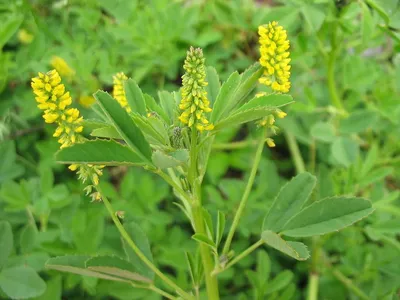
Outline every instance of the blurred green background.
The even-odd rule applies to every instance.
[[[89,107],[94,100],[91,95],[98,89],[112,91],[112,76],[120,70],[136,80],[144,91],[158,98],[160,90],[174,91],[180,88],[183,60],[190,45],[203,48],[207,65],[214,66],[223,81],[235,70],[242,71],[258,60],[257,26],[275,20],[286,28],[291,43],[292,73],[292,94],[296,103],[290,106],[288,117],[278,123],[283,132],[276,138],[277,147],[265,150],[254,189],[234,242],[237,253],[257,240],[265,209],[269,206],[283,184],[295,174],[305,169],[318,177],[317,198],[341,194],[362,196],[372,200],[377,211],[367,219],[339,233],[324,236],[318,240],[320,253],[313,253],[315,242],[305,240],[317,261],[296,262],[270,249],[258,251],[221,275],[221,294],[227,299],[305,299],[309,271],[321,274],[319,299],[397,299],[400,286],[400,87],[400,2],[396,0],[316,0],[262,1],[240,0],[229,1],[115,0],[62,0],[58,1],[38,0],[2,0],[0,7],[0,222],[0,299],[9,299],[10,292],[25,290],[24,298],[44,299],[160,299],[159,296],[122,284],[46,270],[44,264],[48,258],[65,254],[92,254],[121,253],[119,236],[101,203],[91,203],[74,174],[53,160],[59,146],[52,136],[53,127],[44,125],[30,88],[30,78],[55,67],[62,76],[77,106],[88,120],[93,114]],[[135,220],[148,235],[156,263],[186,288],[191,287],[183,251],[195,251],[196,245],[191,238],[190,225],[177,206],[170,188],[159,179],[141,170],[115,167],[107,170],[102,185],[117,210],[125,211],[126,220]],[[254,152],[253,135],[257,126],[249,125],[219,133],[209,165],[203,193],[208,211],[224,210],[230,223],[244,187]],[[304,161],[294,160],[298,153]]]

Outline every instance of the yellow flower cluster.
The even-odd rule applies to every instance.
[[[53,68],[62,76],[68,77],[72,77],[75,73],[75,72],[67,63],[64,59],[58,56],[53,56],[50,63]]]
[[[278,24],[275,20],[267,25],[262,25],[258,28],[260,48],[261,57],[260,58],[260,63],[265,69],[263,76],[259,79],[260,83],[270,86],[275,91],[283,93],[289,92],[290,86],[290,59],[289,57],[290,53],[288,50],[290,46],[287,37],[287,33],[282,26],[278,26]]]
[[[59,74],[55,69],[46,73],[39,73],[37,77],[33,78],[31,84],[39,108],[44,111],[43,117],[46,123],[56,123],[58,126],[52,136],[60,138],[58,140],[62,148],[70,146],[75,143],[81,142],[85,140],[81,133],[83,130],[83,118],[80,114],[79,110],[75,108],[68,108],[72,102],[69,92],[65,92],[65,86],[61,82],[61,78]],[[95,186],[99,183],[99,176],[103,175],[101,169],[105,166],[98,166],[87,164],[74,164],[69,166],[69,169],[73,171],[78,170],[79,178],[85,182],[89,177]]]
[[[81,138],[80,134],[83,129],[82,123],[83,119],[80,115],[79,111],[75,108],[67,108],[72,102],[70,94],[65,91],[65,86],[61,82],[61,78],[59,74],[55,69],[45,74],[39,73],[38,77],[33,78],[31,85],[40,109],[44,110],[43,117],[46,123],[57,123],[58,126],[53,136],[58,137],[61,144],[61,148],[67,147],[76,142]]]
[[[185,74],[182,77],[182,85],[181,93],[182,99],[180,103],[179,108],[183,111],[178,119],[183,123],[191,127],[194,125],[200,131],[213,129],[214,125],[210,123],[204,115],[204,113],[213,111],[209,106],[210,102],[207,98],[207,93],[204,88],[208,84],[206,81],[206,76],[203,53],[200,48],[194,49],[192,46],[187,53],[187,56],[184,65]]]
[[[131,112],[131,108],[128,104],[124,88],[124,82],[129,78],[122,72],[120,72],[113,76],[113,96],[120,104],[123,108],[125,108],[128,113]]]

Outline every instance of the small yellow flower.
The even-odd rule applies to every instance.
[[[184,65],[185,74],[182,77],[182,85],[181,94],[182,98],[179,107],[182,111],[179,119],[183,124],[187,124],[190,127],[195,126],[200,131],[213,129],[214,125],[209,123],[208,119],[205,117],[204,113],[210,112],[213,110],[209,107],[210,103],[207,97],[207,93],[204,87],[208,85],[206,80],[206,76],[203,53],[200,48],[194,49],[192,46],[187,53],[187,56]]]
[[[79,103],[83,106],[87,108],[91,106],[94,102],[95,104],[95,98],[92,96],[85,95],[81,95],[79,99]]]
[[[273,147],[275,147],[276,146],[273,139],[269,138],[267,138],[266,141],[267,145],[272,148]]]
[[[72,77],[75,73],[75,72],[68,64],[64,59],[58,56],[53,56],[50,63],[53,68],[57,70],[57,72],[63,76],[68,77]]]
[[[278,110],[276,114],[278,118],[282,118],[281,119],[286,117],[288,115],[286,113],[280,110]]]
[[[122,72],[120,72],[113,76],[113,96],[120,104],[123,108],[125,108],[128,113],[131,112],[131,108],[128,104],[124,88],[124,82],[129,78]]]
[[[33,35],[29,33],[26,29],[20,29],[18,33],[18,38],[21,43],[25,44],[29,44],[33,41],[34,37]]]
[[[262,25],[258,28],[260,48],[260,64],[265,68],[263,76],[259,79],[260,83],[270,86],[275,91],[285,93],[289,92],[290,86],[290,59],[289,57],[290,53],[288,50],[290,46],[287,37],[287,33],[282,26],[278,26],[278,24],[275,20],[267,25]]]

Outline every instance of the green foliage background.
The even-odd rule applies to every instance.
[[[296,103],[290,106],[287,117],[278,124],[284,131],[276,140],[277,147],[264,151],[255,186],[235,240],[237,253],[256,241],[265,212],[280,189],[293,175],[305,169],[318,177],[317,189],[312,196],[319,199],[340,194],[362,196],[371,199],[376,210],[372,216],[352,227],[316,240],[304,239],[310,250],[319,248],[322,253],[312,253],[312,257],[321,257],[318,261],[297,262],[271,249],[258,251],[221,275],[221,295],[230,299],[291,299],[305,299],[309,271],[321,273],[319,299],[395,299],[400,287],[400,191],[400,54],[400,2],[395,0],[337,1],[324,0],[256,1],[245,0],[223,1],[118,0],[32,1],[0,1],[0,186],[0,299],[7,299],[6,294],[20,292],[16,298],[57,299],[161,299],[156,295],[122,284],[46,270],[44,264],[49,257],[67,254],[105,254],[121,252],[119,236],[101,203],[93,203],[81,193],[82,188],[72,173],[53,159],[59,144],[52,137],[52,127],[44,125],[29,85],[30,78],[51,68],[50,61],[53,54],[62,57],[75,72],[66,85],[86,119],[93,113],[78,102],[79,97],[90,95],[98,89],[111,90],[112,75],[120,71],[135,79],[146,93],[161,97],[157,90],[173,91],[179,88],[183,60],[189,46],[203,47],[208,66],[214,66],[223,81],[235,70],[242,71],[258,59],[257,26],[275,20],[287,29],[291,43],[292,71],[292,94]],[[148,236],[153,254],[162,269],[176,276],[181,285],[190,287],[184,251],[194,250],[196,245],[186,218],[177,207],[171,190],[163,181],[137,168],[109,168],[101,185],[117,210],[125,211],[126,221],[134,220]],[[208,167],[203,194],[208,211],[224,211],[230,223],[243,191],[255,150],[254,141],[256,126],[250,125],[223,131],[219,134]],[[32,43],[25,44],[18,37],[22,29],[33,35]],[[299,154],[304,158],[305,166],[298,160]]]

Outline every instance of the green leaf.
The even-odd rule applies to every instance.
[[[97,100],[103,111],[107,116],[109,120],[115,127],[119,134],[125,141],[142,159],[142,161],[151,160],[151,150],[150,146],[144,137],[142,133],[125,110],[120,106],[118,102],[114,99],[107,93],[102,91],[99,91],[94,94],[94,96]]]
[[[331,152],[334,159],[342,165],[346,167],[348,167],[355,162],[359,154],[359,145],[355,142],[349,138],[345,137],[339,137],[332,143],[331,148]]]
[[[218,74],[215,68],[213,67],[207,67],[206,70],[206,79],[208,83],[207,87],[206,85],[207,96],[211,104],[211,108],[216,100],[221,87]]]
[[[56,160],[60,163],[68,164],[79,163],[86,163],[111,166],[122,165],[132,165],[137,166],[146,164],[146,162],[128,147],[114,141],[98,140],[84,142],[86,143],[75,144],[70,147],[64,148],[56,153]]]
[[[90,134],[91,136],[104,138],[119,139],[123,139],[116,129],[112,126],[106,126],[108,127],[103,127],[94,129]]]
[[[269,295],[273,293],[281,290],[287,286],[289,285],[293,278],[293,272],[289,271],[290,270],[286,270],[281,272],[274,278],[274,279],[269,282],[266,290],[266,294]]]
[[[133,265],[129,262],[123,259],[119,258],[115,256],[97,256],[87,260],[85,263],[87,269],[106,274],[113,276],[124,278],[124,279],[150,283],[152,280],[145,277],[137,273],[137,272]]]
[[[310,132],[312,137],[313,137],[317,140],[324,142],[332,142],[335,138],[335,130],[334,126],[330,123],[324,122],[317,122],[311,127],[311,131]]]
[[[382,167],[370,172],[359,181],[360,188],[361,187],[363,187],[379,181],[390,175],[394,172],[394,168],[390,167]]]
[[[261,238],[267,245],[292,257],[298,260],[305,260],[309,258],[309,253],[306,246],[299,242],[288,242],[284,240],[277,234],[269,230],[265,230],[267,231],[262,232]]]
[[[185,149],[181,149],[183,150],[178,150],[174,152],[167,154],[163,152],[158,150],[154,151],[152,156],[152,160],[155,166],[162,169],[175,167],[181,165],[186,164],[189,158],[189,154],[187,150]]]
[[[217,248],[223,236],[225,228],[226,218],[225,220],[225,215],[223,212],[219,211],[218,210],[217,222],[217,226],[215,242]]]
[[[264,68],[260,66],[260,63],[256,63],[250,67],[241,74],[241,78],[240,83],[232,99],[229,103],[231,107],[228,107],[226,114],[230,113],[230,109],[232,109],[240,105],[253,90],[258,82],[258,80],[264,72]]]
[[[233,112],[232,114],[234,114],[245,111],[250,109],[259,108],[269,107],[270,108],[278,108],[289,104],[293,102],[293,100],[292,96],[283,94],[278,94],[272,93],[274,94],[270,94],[259,97],[255,97],[245,104]]]
[[[307,237],[317,235],[322,235],[331,232],[337,231],[350,225],[366,217],[374,211],[370,201],[362,198],[352,197],[346,198],[348,197],[334,197],[328,198],[315,202],[304,209],[292,218],[284,227],[282,233],[287,236],[296,237]]]
[[[366,175],[366,174],[370,172],[377,161],[379,153],[379,149],[376,143],[374,143],[369,150],[365,159],[362,164],[361,170],[359,174],[361,179],[362,178]]]
[[[92,257],[88,256],[71,255],[69,256],[62,256],[51,258],[46,262],[46,268],[54,270],[76,274],[84,276],[89,276],[104,279],[118,281],[127,281],[117,277],[111,276],[90,270],[86,268],[85,262]]]
[[[193,235],[192,234],[192,239],[193,239],[200,243],[204,243],[205,244],[213,249],[216,249],[216,245],[215,245],[214,241],[207,236],[203,234],[197,233]]]
[[[3,269],[0,274],[0,287],[4,292],[7,296],[13,299],[23,299],[35,297],[39,296],[45,292],[46,288],[46,284],[32,268],[23,266],[18,266],[10,268]]]
[[[146,235],[138,225],[133,222],[128,222],[130,223],[124,224],[124,226],[129,235],[138,248],[145,256],[149,261],[153,262],[153,257],[151,251],[149,242]],[[154,273],[137,255],[127,243],[123,238],[123,247],[128,259],[138,272],[139,273],[152,280],[154,279]]]
[[[362,110],[358,111],[352,112],[348,118],[341,121],[340,128],[340,132],[346,134],[359,133],[364,131],[368,129],[369,128],[373,128],[378,120],[378,116],[375,112],[369,111]]]
[[[11,226],[9,222],[5,221],[0,221],[0,269],[4,266],[7,261],[7,260],[13,249],[13,235]]]
[[[3,47],[19,28],[23,20],[23,15],[15,14],[9,15],[8,17],[4,17],[4,13],[2,16],[2,24],[0,28],[0,51]]]
[[[130,78],[124,82],[124,87],[126,95],[127,101],[133,112],[136,112],[141,115],[145,116],[146,114],[146,106],[144,96],[142,92],[142,91],[137,84],[133,79]]]
[[[137,115],[134,115],[133,118],[136,124],[143,133],[146,139],[150,144],[154,145],[158,145],[164,147],[169,144],[169,138],[164,121],[156,116],[149,118]]]
[[[306,5],[308,6],[304,6],[301,10],[302,15],[303,14],[304,18],[310,29],[311,33],[314,33],[319,30],[322,25],[326,15],[325,14],[324,12],[311,5]]]
[[[213,106],[213,111],[212,111],[210,119],[212,123],[214,123],[220,119],[224,113],[226,109],[227,105],[226,107],[227,102],[231,99],[234,94],[237,87],[240,81],[240,77],[239,73],[236,71],[230,75],[226,82],[223,83],[221,87],[220,91],[217,97]]]
[[[215,124],[215,129],[219,130],[223,128],[230,127],[262,118],[270,114],[276,110],[276,108],[284,106],[293,102],[292,97],[288,95],[276,94],[270,94],[262,97],[254,98],[244,105],[230,114],[231,115]]]
[[[290,220],[293,216],[299,212],[306,202],[313,190],[316,184],[316,178],[309,173],[301,173],[295,177],[284,186],[282,188],[273,203],[264,220],[263,230],[271,230],[275,232],[280,232],[283,228],[286,222]]]
[[[150,112],[156,112],[159,116],[163,118],[163,120],[169,124],[172,124],[171,119],[170,121],[166,113],[157,103],[155,99],[151,96],[147,94],[144,94],[144,97],[146,104],[147,107]]]
[[[36,227],[32,224],[27,224],[22,230],[20,237],[20,249],[23,254],[31,252],[34,248],[37,240],[37,231]]]
[[[158,94],[160,101],[161,108],[165,111],[169,121],[168,123],[172,124],[175,118],[174,117],[175,112],[177,107],[175,100],[172,94],[167,91],[159,91]]]
[[[367,4],[373,8],[373,9],[377,11],[386,24],[389,24],[390,20],[388,15],[382,7],[374,0],[365,0]]]

